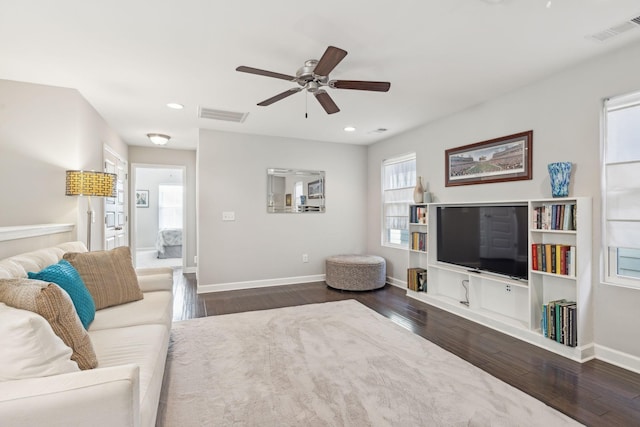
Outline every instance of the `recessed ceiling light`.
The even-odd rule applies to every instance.
[[[344,129],[345,132],[352,132],[356,131],[356,128],[352,126],[346,126]]]
[[[184,108],[184,105],[177,103],[169,103],[165,105],[169,108],[176,109],[178,109],[179,110]]]

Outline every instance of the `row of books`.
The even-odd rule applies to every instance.
[[[575,246],[556,244],[539,244],[535,243],[531,245],[531,266],[532,270],[563,275],[576,276],[576,250]]]
[[[423,232],[411,232],[411,238],[410,242],[411,246],[411,250],[421,251],[426,252],[427,250],[427,233]]]
[[[550,301],[542,306],[542,311],[541,328],[543,336],[570,347],[576,347],[578,342],[577,339],[577,316],[576,311],[577,309],[576,302],[561,300]]]
[[[412,223],[427,224],[427,206],[410,206],[410,216],[409,220],[411,224]]]
[[[545,204],[534,208],[533,217],[533,228],[541,230],[576,230],[576,203],[567,203],[565,204]]]
[[[427,292],[427,271],[423,268],[409,268],[407,271],[407,286],[409,290]]]

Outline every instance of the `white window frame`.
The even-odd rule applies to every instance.
[[[608,113],[625,108],[640,108],[640,91],[604,100],[602,117],[601,150],[602,210],[602,259],[603,263],[601,277],[603,283],[610,285],[640,289],[640,278],[618,274],[618,247],[610,246],[615,239],[610,230],[611,223],[622,222],[638,223],[637,218],[609,218],[611,208],[608,209],[607,203],[616,190],[607,181],[608,167],[622,167],[631,165],[635,168],[636,164],[640,169],[640,159],[607,159],[608,129]]]
[[[409,205],[413,203],[412,195],[416,182],[416,174],[414,169],[413,176],[408,177],[404,184],[398,187],[392,188],[387,188],[385,180],[386,176],[386,167],[395,164],[412,161],[416,163],[416,153],[410,153],[383,160],[381,168],[381,245],[387,247],[395,248],[405,250],[409,250],[408,238],[406,244],[390,242],[387,238],[388,234],[386,226],[387,224],[387,206],[393,204],[398,205],[398,212],[403,214],[393,216],[398,218],[406,217],[407,233],[408,237]],[[387,201],[387,192],[398,190],[402,191],[406,190],[407,195],[405,200]]]

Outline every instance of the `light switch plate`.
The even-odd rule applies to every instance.
[[[235,221],[235,212],[231,211],[227,211],[222,213],[222,220],[225,221]]]

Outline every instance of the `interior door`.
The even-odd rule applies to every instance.
[[[105,237],[104,248],[108,250],[116,247],[128,245],[128,238],[127,191],[127,181],[128,177],[127,170],[127,162],[109,148],[105,146],[104,155],[104,168],[106,172],[117,174],[117,196],[112,198],[105,198],[105,216],[104,220],[105,228]]]

